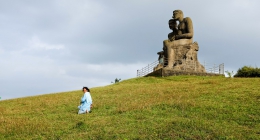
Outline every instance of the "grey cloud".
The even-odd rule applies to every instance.
[[[1,89],[0,94],[12,94],[11,90],[13,86],[20,87],[22,95],[32,95],[38,93],[44,93],[73,90],[84,85],[97,86],[108,84],[115,78],[120,78],[124,79],[134,77],[137,69],[141,68],[147,64],[157,60],[157,52],[162,50],[162,43],[170,31],[168,27],[168,20],[172,17],[172,10],[179,9],[183,10],[185,18],[187,15],[193,20],[194,30],[194,40],[199,43],[200,49],[198,53],[201,63],[206,62],[216,64],[225,63],[226,69],[235,71],[241,66],[246,65],[259,66],[258,55],[259,50],[258,43],[260,32],[260,19],[258,6],[260,2],[256,0],[246,1],[241,0],[219,1],[203,1],[205,0],[191,1],[186,0],[180,1],[167,0],[158,2],[145,0],[141,1],[134,0],[130,1],[110,0],[112,1],[91,1],[81,0],[71,1],[55,0],[35,1],[29,0],[17,1],[1,1],[0,4],[0,63],[1,67],[0,72],[0,84],[6,87]],[[34,37],[38,37],[38,42],[31,43]],[[113,68],[114,64],[118,69]]]

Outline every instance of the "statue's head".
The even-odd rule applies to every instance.
[[[170,19],[168,23],[169,24],[169,28],[172,30],[177,28],[177,23],[175,19]]]
[[[174,9],[172,18],[176,20],[180,20],[178,19],[183,18],[183,12],[180,10],[175,10]]]

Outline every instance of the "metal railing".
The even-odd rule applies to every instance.
[[[137,70],[137,77],[141,77],[146,75],[152,72],[153,72],[154,69],[159,63],[158,59],[157,61],[152,62],[154,63],[149,64],[141,69],[139,70]]]
[[[224,74],[224,63],[220,64],[216,65],[218,64],[213,64],[204,62],[202,65],[203,65],[207,73],[222,74]],[[155,67],[157,67],[159,63],[158,59],[157,61],[152,62],[154,63],[149,64],[141,69],[137,70],[137,77],[141,77],[146,75],[154,71]],[[185,71],[191,68],[194,68],[194,71],[196,71],[196,64],[198,63],[183,63],[180,65],[184,66],[183,72],[184,71]],[[167,65],[165,65],[167,61],[167,60],[162,64],[164,68]],[[184,61],[179,61],[182,62],[186,62]]]
[[[224,63],[220,64],[212,64],[204,62],[202,65],[204,66],[207,73],[224,74]]]

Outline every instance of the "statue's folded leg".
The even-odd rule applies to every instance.
[[[170,45],[168,45],[167,48],[167,57],[168,65],[165,67],[169,68],[173,68],[174,60],[174,50],[172,49]]]

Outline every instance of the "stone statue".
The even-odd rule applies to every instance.
[[[192,39],[193,37],[193,26],[192,21],[189,17],[183,18],[183,12],[180,10],[176,10],[172,12],[174,13],[173,14],[172,18],[177,21],[179,21],[178,30],[178,35],[173,36],[171,39],[171,40],[186,39]]]
[[[160,66],[160,68],[163,67],[172,69],[177,70],[186,70],[188,69],[192,71],[206,72],[204,67],[198,62],[197,56],[197,52],[199,49],[198,43],[197,42],[193,42],[193,24],[191,18],[188,17],[184,18],[183,13],[181,10],[174,10],[173,13],[172,19],[170,19],[168,23],[169,27],[172,31],[172,32],[168,34],[168,39],[163,41],[164,66]],[[160,65],[158,65],[156,69],[158,69]],[[159,55],[163,52],[161,52],[157,54]],[[179,24],[176,23],[178,22]]]
[[[171,41],[175,40],[175,36],[178,35],[178,31],[177,24],[176,20],[172,19],[170,19],[168,23],[169,24],[169,28],[173,31],[172,32],[168,34],[168,39]]]

